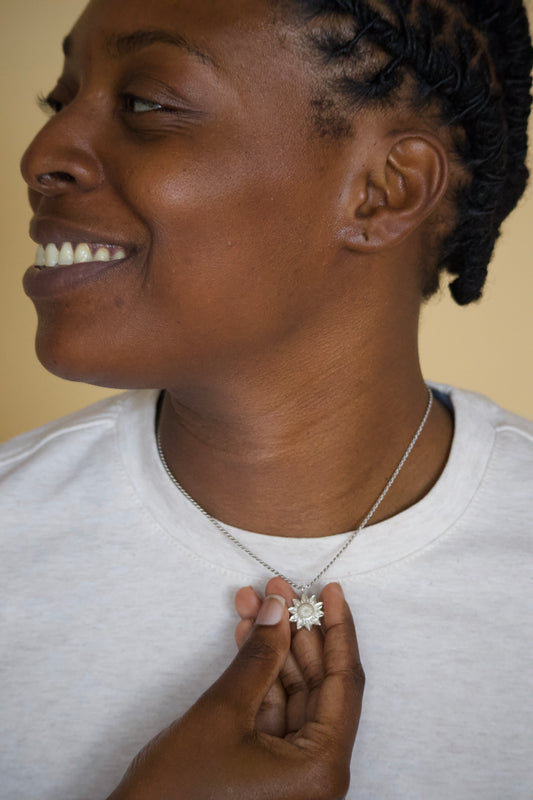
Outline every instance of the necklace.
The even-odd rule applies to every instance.
[[[331,559],[308,584],[299,584],[291,579],[256,555],[241,542],[215,518],[208,513],[181,485],[173,475],[166,461],[162,447],[158,424],[156,434],[157,447],[161,462],[169,478],[182,494],[210,523],[243,552],[270,572],[284,580],[302,596],[293,599],[293,606],[288,609],[291,614],[290,621],[297,623],[297,629],[304,627],[309,631],[313,625],[320,625],[320,620],[323,615],[323,603],[316,600],[316,595],[308,595],[307,591],[322,578],[335,562],[339,559],[356,537],[367,525],[379,507],[395,481],[412,451],[425,426],[433,404],[433,395],[428,386],[428,401],[424,415],[417,430],[393,473],[372,507],[357,528],[349,534],[345,542]]]

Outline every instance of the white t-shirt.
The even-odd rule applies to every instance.
[[[269,575],[219,533],[179,492],[162,469],[153,435],[157,392],[137,391],[123,394],[24,435],[0,448],[2,556],[0,566],[3,623],[1,693],[0,797],[4,800],[103,800],[117,784],[133,756],[156,733],[186,710],[234,657],[234,592],[248,583],[262,591]],[[367,680],[361,724],[354,751],[349,799],[368,800],[530,800],[533,795],[533,425],[501,409],[482,396],[449,389],[455,416],[455,435],[448,464],[432,491],[413,507],[360,533],[326,578],[341,581],[354,613]],[[312,539],[289,539],[236,531],[239,538],[255,552],[296,579],[316,574],[345,539],[345,535]]]

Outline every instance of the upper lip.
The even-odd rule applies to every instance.
[[[123,238],[111,233],[105,233],[101,231],[87,230],[69,222],[47,218],[40,218],[34,217],[30,224],[30,238],[38,244],[45,245],[52,243],[58,245],[67,242],[74,244],[85,243],[90,244],[111,245],[122,247],[125,251],[130,253],[136,249],[131,242],[125,242]]]

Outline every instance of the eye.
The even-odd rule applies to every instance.
[[[40,93],[37,98],[37,104],[42,111],[47,114],[50,115],[56,114],[60,112],[64,106],[62,102],[55,98],[54,98],[52,94],[46,95]]]
[[[155,111],[160,111],[165,110],[165,107],[159,103],[127,93],[122,96],[124,108],[128,113],[139,114]]]

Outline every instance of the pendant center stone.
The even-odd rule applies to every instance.
[[[309,603],[302,603],[298,609],[298,615],[304,619],[307,619],[314,615],[315,611],[314,607]]]

